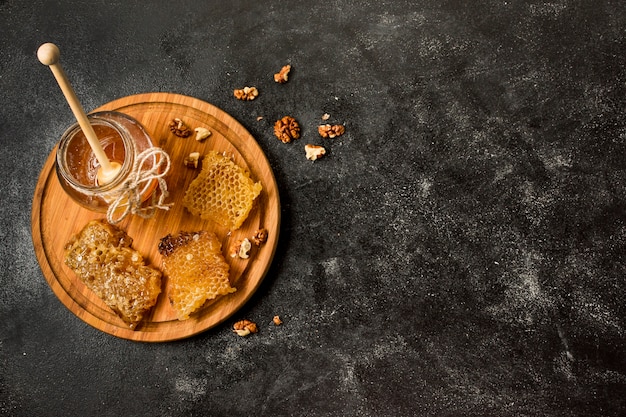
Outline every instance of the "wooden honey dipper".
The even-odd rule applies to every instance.
[[[64,71],[59,62],[60,58],[60,52],[58,47],[52,43],[44,43],[39,48],[37,52],[37,56],[40,62],[50,68],[60,87],[89,144],[100,166],[97,174],[98,182],[101,186],[113,180],[122,167],[119,163],[110,161],[103,149],[94,130],[69,81]]]

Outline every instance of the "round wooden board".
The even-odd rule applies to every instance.
[[[32,206],[32,234],[35,251],[43,273],[52,290],[64,305],[82,320],[98,329],[115,336],[136,341],[157,342],[181,339],[200,333],[226,320],[250,299],[268,271],[276,249],[280,227],[280,202],[275,178],[266,157],[258,144],[246,129],[232,117],[215,106],[191,97],[167,93],[146,93],[122,98],[104,105],[93,111],[111,110],[128,114],[140,122],[152,138],[155,145],[164,149],[171,157],[172,167],[166,178],[170,195],[167,202],[174,204],[169,211],[159,210],[153,218],[143,219],[138,216],[129,216],[117,225],[133,238],[133,247],[143,255],[148,263],[160,268],[162,259],[157,247],[159,240],[171,232],[207,230],[215,232],[222,242],[222,251],[230,267],[231,284],[237,288],[236,292],[208,302],[187,320],[179,321],[170,306],[167,295],[167,278],[163,277],[163,290],[151,314],[133,331],[78,279],[64,263],[64,246],[88,221],[106,217],[104,213],[93,212],[83,208],[66,195],[57,179],[54,165],[56,148],[50,154],[38,179]],[[263,190],[255,202],[255,206],[240,229],[232,232],[217,224],[192,215],[181,205],[185,190],[200,171],[183,166],[183,158],[194,151],[204,154],[210,150],[217,150],[231,156],[238,165],[249,170],[253,180],[262,182]],[[267,243],[259,247],[254,246],[249,259],[231,258],[227,253],[233,241],[252,236],[254,231],[263,227],[269,231]],[[184,139],[175,136],[168,130],[168,122],[174,118],[181,118],[190,128],[207,127],[213,134],[203,142],[196,141],[193,136]]]

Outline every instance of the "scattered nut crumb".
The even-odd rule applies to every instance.
[[[194,168],[194,169],[198,167],[198,163],[200,158],[200,153],[198,152],[193,152],[188,155],[188,156],[184,158],[184,165],[189,168]]]
[[[293,117],[289,116],[285,116],[275,122],[274,129],[274,135],[284,143],[289,143],[293,139],[298,139],[300,136],[300,127],[297,121]]]
[[[329,119],[330,118],[330,114],[326,113],[320,118],[325,121]]]
[[[234,91],[234,95],[237,99],[245,101],[250,101],[255,99],[259,94],[259,93],[256,87],[249,87],[247,86],[242,89],[235,89]]]
[[[273,323],[277,326],[281,325],[283,323],[279,316],[277,315],[273,317]]]
[[[247,237],[242,240],[238,240],[234,242],[230,249],[229,253],[232,258],[238,257],[243,259],[247,259],[250,255],[250,251],[252,246],[250,241]]]
[[[202,127],[198,127],[194,129],[196,133],[195,139],[198,141],[201,141],[207,138],[212,134],[210,130],[207,129]]]
[[[237,333],[240,336],[246,336],[252,333],[258,333],[258,328],[256,324],[246,319],[234,323],[233,328],[233,332]]]
[[[253,243],[257,246],[259,246],[267,241],[268,235],[268,230],[264,228],[263,228],[256,230],[251,238]]]
[[[305,146],[306,158],[310,160],[314,161],[320,158],[324,155],[325,155],[326,151],[324,147],[311,144],[306,144]]]
[[[233,242],[230,248],[229,253],[230,257],[233,258],[237,257],[241,248],[241,246],[242,240],[237,240]]]
[[[259,116],[255,119],[258,121],[262,120],[263,118],[263,116]]]
[[[180,118],[176,118],[169,122],[169,128],[172,133],[179,137],[185,138],[191,135],[191,130]]]
[[[283,84],[287,82],[288,80],[288,75],[291,69],[291,65],[284,65],[278,73],[274,74],[274,78],[275,82]]]
[[[341,135],[345,133],[345,127],[342,125],[334,125],[327,124],[318,126],[318,131],[320,135],[325,138],[333,138]]]

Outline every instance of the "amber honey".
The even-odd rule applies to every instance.
[[[151,138],[139,123],[132,118],[124,114],[116,112],[97,112],[88,116],[91,125],[104,151],[111,162],[119,164],[120,170],[112,180],[103,185],[98,182],[98,173],[100,165],[80,126],[76,124],[67,129],[63,135],[57,149],[56,162],[56,168],[57,176],[64,190],[78,203],[91,210],[105,212],[108,208],[109,204],[117,198],[117,191],[123,187],[133,169],[137,155],[153,146]],[[144,201],[149,198],[157,186],[157,182],[154,180],[140,186],[141,199]],[[149,169],[157,164],[156,156],[147,159],[142,168]]]

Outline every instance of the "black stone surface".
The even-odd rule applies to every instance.
[[[4,174],[0,186],[0,416],[618,416],[626,414],[626,309],[625,305],[626,193],[626,4],[616,0],[266,1],[1,1],[0,6],[0,171]],[[267,278],[253,299],[226,324],[184,341],[156,344],[132,343],[95,330],[69,312],[50,291],[35,258],[29,229],[32,195],[43,162],[73,117],[49,71],[36,60],[36,49],[46,41],[60,46],[63,66],[86,110],[124,96],[151,91],[175,92],[208,101],[233,115],[252,133],[267,154],[280,187],[283,221],[278,251]],[[303,127],[303,139],[285,145],[272,136],[272,121],[286,114],[296,117]],[[347,128],[344,137],[323,141],[315,130],[325,112]],[[246,339],[231,333],[232,322],[245,317],[257,322],[261,332]],[[255,84],[261,93],[253,103],[234,100],[233,88]],[[326,145],[329,154],[317,162],[305,160],[303,146],[307,142]],[[271,76],[286,62],[294,66],[288,84],[276,85]],[[279,328],[270,323],[276,313],[285,321]]]

